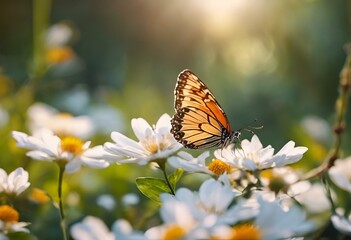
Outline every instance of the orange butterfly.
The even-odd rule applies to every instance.
[[[222,108],[208,88],[196,75],[189,70],[186,69],[181,72],[178,77],[175,89],[175,97],[174,106],[176,112],[171,120],[171,132],[176,140],[187,148],[196,149],[202,149],[217,146],[223,148],[230,144],[235,139],[239,140],[240,131],[232,131],[230,124],[226,115]]]

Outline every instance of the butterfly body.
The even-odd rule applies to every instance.
[[[213,95],[205,84],[193,73],[189,70],[186,69],[179,74],[175,90],[175,98],[174,105],[176,113],[174,115],[171,121],[171,132],[176,140],[186,147],[193,149],[201,149],[213,147],[224,147],[240,136],[240,132],[236,131],[232,131],[229,121],[225,113]]]

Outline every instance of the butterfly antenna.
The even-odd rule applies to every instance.
[[[253,135],[255,134],[254,130],[259,130],[263,128],[265,126],[261,125],[255,125],[257,126],[253,125],[248,125],[248,126],[242,129],[243,130],[244,130],[252,134]],[[258,120],[256,119],[252,122],[257,123]]]

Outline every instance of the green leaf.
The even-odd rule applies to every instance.
[[[136,179],[136,183],[138,188],[144,195],[152,200],[157,202],[160,203],[160,194],[163,193],[171,193],[171,192],[165,180],[157,178],[147,177],[140,177]]]
[[[185,171],[181,168],[177,168],[179,169],[176,169],[173,173],[169,175],[169,180],[174,190],[176,189],[177,182],[179,181],[184,172]]]

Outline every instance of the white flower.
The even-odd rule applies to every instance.
[[[95,128],[93,122],[89,117],[85,116],[77,116],[75,117],[67,113],[61,113],[56,109],[46,104],[42,103],[35,103],[29,108],[27,112],[29,117],[29,128],[34,135],[43,128],[47,128],[52,130],[56,134],[60,136],[74,136],[83,139],[87,139],[95,133]]]
[[[342,216],[344,215],[340,213],[344,211],[342,210],[342,211],[334,214],[333,216],[332,214],[331,220],[334,227],[339,231],[345,234],[350,235],[351,235],[351,215],[347,216],[349,217]],[[342,209],[337,209],[337,210],[341,210]]]
[[[300,160],[305,152],[307,151],[307,147],[294,147],[295,143],[291,141],[284,145],[280,151],[274,155],[274,149],[270,145],[264,148],[263,147],[258,137],[255,134],[250,141],[246,140],[246,139],[241,142],[241,149],[233,149],[233,144],[229,145],[227,148],[223,149],[216,150],[214,154],[217,158],[226,162],[238,168],[249,171],[253,171],[265,169],[275,167],[282,167],[286,165],[294,163]]]
[[[144,234],[139,231],[134,230],[128,221],[127,221],[123,219],[120,219],[116,220],[112,227],[113,232],[116,240],[122,239],[125,240],[147,240],[147,239],[144,235]]]
[[[314,225],[305,219],[305,215],[301,209],[295,206],[285,211],[280,205],[279,200],[269,201],[265,200],[258,193],[257,198],[260,211],[252,223],[240,224],[237,226],[232,227],[225,225],[219,225],[217,230],[215,227],[212,234],[219,239],[241,239],[241,237],[245,237],[245,239],[258,239],[269,240],[288,239],[308,233],[314,229]]]
[[[134,193],[128,193],[124,195],[121,200],[122,200],[122,202],[124,206],[137,205],[140,201],[139,195],[138,195]]]
[[[313,115],[308,115],[302,119],[301,124],[302,127],[306,132],[309,135],[314,139],[320,142],[327,143],[330,141],[330,132],[331,132],[329,124],[326,120],[317,116]]]
[[[306,217],[304,213],[300,208],[296,206],[292,206],[288,211],[284,211],[280,205],[278,201],[269,202],[262,199],[258,199],[260,204],[260,211],[254,222],[254,225],[258,226],[262,233],[263,239],[281,239],[288,238],[301,235],[309,232],[314,229],[314,225],[310,222],[306,220]]]
[[[176,168],[181,168],[188,172],[200,172],[208,174],[212,174],[212,172],[207,168],[205,159],[209,156],[209,152],[207,151],[204,152],[197,157],[196,158],[194,157],[190,154],[186,152],[182,151],[181,151],[179,152],[178,152],[177,156],[173,156],[168,159],[169,164],[173,167]]]
[[[163,203],[175,198],[177,201],[182,202],[187,205],[195,219],[203,225],[209,226],[209,219],[213,219],[212,225],[220,223],[233,224],[239,221],[245,220],[253,217],[257,212],[254,207],[247,205],[245,200],[239,200],[236,205],[231,206],[234,199],[241,194],[231,188],[227,175],[222,175],[219,180],[209,179],[204,182],[200,187],[199,191],[195,193],[185,188],[181,188],[177,190],[175,197],[169,194],[162,194],[161,199]]]
[[[302,193],[307,191],[312,185],[307,181],[299,181],[300,177],[301,177],[299,173],[290,167],[282,167],[280,168],[275,168],[266,170],[261,173],[262,178],[261,179],[264,186],[268,188],[272,191],[276,193],[280,192],[284,193],[288,193],[289,196],[296,196]]]
[[[88,216],[83,219],[83,221],[75,224],[71,227],[70,231],[73,238],[73,239],[78,240],[113,240],[115,239],[113,233],[109,231],[108,227],[107,227],[103,221],[98,218],[92,216]]]
[[[102,146],[97,146],[93,148],[89,148],[91,142],[83,142],[79,139],[74,137],[65,137],[61,139],[48,129],[41,129],[36,136],[30,136],[24,133],[16,131],[11,132],[17,142],[17,146],[23,148],[30,150],[26,155],[36,160],[47,161],[66,161],[65,170],[68,173],[72,173],[78,171],[82,164],[93,168],[104,168],[110,165],[106,161],[98,158],[100,152],[103,152]]]
[[[348,158],[336,160],[334,166],[329,169],[329,175],[332,181],[340,188],[349,192],[351,192],[351,157],[346,157]]]
[[[112,132],[113,131],[123,131],[125,128],[125,122],[124,117],[122,113],[116,109],[110,106],[102,105],[95,105],[91,106],[87,109],[87,113],[89,117],[93,120],[96,131],[100,134],[108,134]]]
[[[108,194],[102,194],[104,195],[100,195],[97,200],[97,205],[101,206],[102,207],[107,210],[111,211],[116,207],[116,203],[115,199],[112,195]]]
[[[194,217],[191,211],[188,206],[183,202],[178,201],[173,198],[169,198],[161,195],[161,198],[164,198],[163,203],[160,210],[161,217],[164,223],[163,224],[149,229],[145,232],[145,236],[149,239],[182,239],[186,240],[195,239],[206,239],[209,235],[199,227],[199,223]]]
[[[108,142],[104,144],[104,148],[109,155],[105,158],[111,161],[115,161],[118,163],[137,163],[141,165],[144,165],[151,161],[159,159],[164,159],[179,150],[182,146],[175,140],[170,132],[171,125],[170,124],[170,116],[164,113],[157,122],[155,126],[151,127],[144,119],[140,118],[136,119],[132,119],[131,123],[134,132],[139,141],[139,143],[125,136],[118,132],[112,132],[111,137],[114,143]]]
[[[310,186],[307,190],[300,194],[296,196],[295,195],[295,199],[303,205],[308,212],[314,214],[321,213],[327,211],[332,208],[329,200],[326,195],[325,188],[326,187],[319,183],[315,183],[310,185]]]
[[[22,167],[16,169],[8,175],[7,174],[4,170],[0,168],[0,192],[4,191],[5,193],[18,195],[20,194],[27,189],[30,185],[28,181],[28,172],[23,169]]]
[[[6,234],[13,232],[22,232],[29,233],[29,229],[24,228],[30,224],[26,222],[19,222],[19,213],[13,208],[7,205],[0,205],[0,232]]]
[[[113,225],[112,228],[113,231],[111,232],[102,220],[98,218],[91,216],[86,216],[82,222],[77,223],[72,226],[70,231],[73,239],[78,240],[117,240],[121,239],[128,240],[146,240],[143,234],[137,231],[133,230],[130,224],[126,220],[122,219],[117,220]]]

